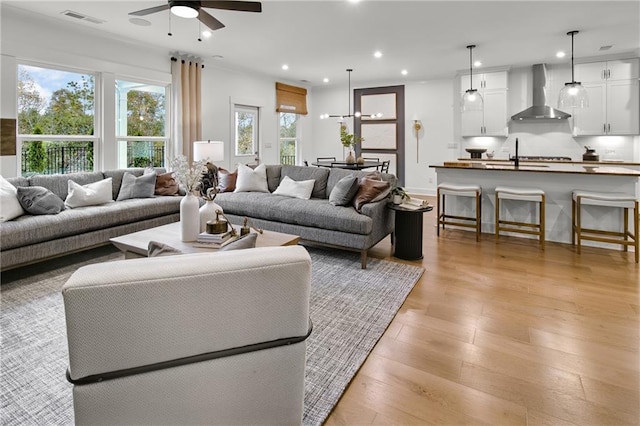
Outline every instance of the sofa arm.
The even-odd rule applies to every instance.
[[[135,259],[90,265],[77,270],[62,288],[64,301],[69,349],[69,377],[74,379],[140,367],[248,345],[306,335],[308,330],[311,259],[302,246],[260,248],[228,252],[189,254],[165,257]]]
[[[394,228],[394,213],[391,209],[387,208],[388,198],[386,198],[380,201],[372,203],[368,203],[362,206],[361,213],[371,218],[373,223],[373,232],[381,231],[383,236],[393,232]]]

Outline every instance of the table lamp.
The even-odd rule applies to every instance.
[[[203,177],[201,187],[202,195],[207,195],[208,189],[213,188],[217,191],[218,181],[218,167],[212,162],[224,160],[224,142],[207,140],[208,141],[194,141],[193,146],[193,157],[194,161],[206,160],[208,170]]]

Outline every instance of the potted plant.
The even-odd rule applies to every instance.
[[[349,149],[349,154],[345,160],[348,163],[354,163],[356,162],[353,150],[355,147],[356,143],[361,142],[365,138],[357,137],[352,133],[348,133],[346,125],[342,124],[340,127],[340,138],[341,142],[344,147]]]
[[[411,198],[409,196],[402,187],[394,187],[391,191],[393,204],[398,204],[396,205],[402,204],[403,200]]]

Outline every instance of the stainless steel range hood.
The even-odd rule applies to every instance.
[[[533,89],[532,87],[533,102],[532,106],[516,114],[511,117],[512,120],[525,120],[548,119],[567,119],[571,117],[571,115],[547,105],[545,92],[546,80],[546,68],[544,64],[537,64],[533,66]]]

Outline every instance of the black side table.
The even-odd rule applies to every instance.
[[[422,249],[423,223],[423,213],[434,209],[430,205],[416,209],[410,209],[394,204],[388,204],[387,207],[395,211],[394,251],[394,256],[401,259],[408,260],[419,260],[423,258]]]

